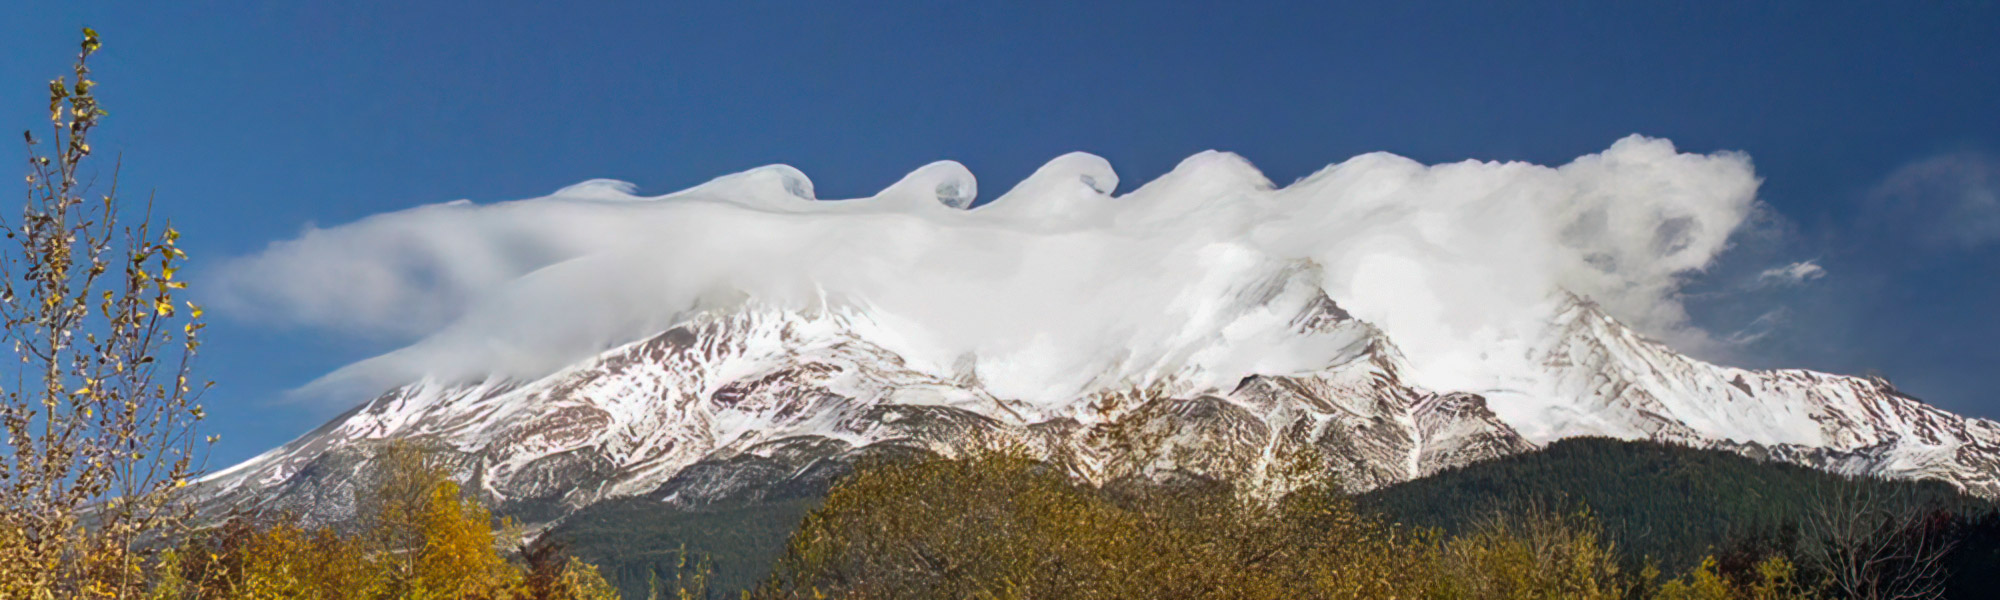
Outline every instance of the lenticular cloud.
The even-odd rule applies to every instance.
[[[1207,151],[1121,196],[1117,173],[1105,159],[1079,152],[1058,157],[993,201],[974,207],[978,183],[964,166],[948,160],[919,168],[873,197],[818,200],[806,175],[785,165],[752,169],[666,196],[640,197],[629,183],[593,179],[539,198],[483,205],[461,201],[413,208],[305,233],[224,265],[213,284],[233,312],[294,325],[418,340],[407,348],[339,370],[319,383],[378,388],[425,376],[445,378],[538,374],[659,331],[695,312],[749,301],[786,306],[853,305],[874,314],[884,340],[916,364],[946,368],[971,356],[996,394],[1064,393],[1048,382],[1225,333],[1204,317],[1229,289],[1295,264],[1317,265],[1318,286],[1357,317],[1373,322],[1399,344],[1425,385],[1438,389],[1477,389],[1509,346],[1533,339],[1561,291],[1586,296],[1641,330],[1683,346],[1705,343],[1676,298],[1683,279],[1711,264],[1752,210],[1758,181],[1743,154],[1681,154],[1666,140],[1632,136],[1559,167],[1482,161],[1426,165],[1383,152],[1358,156],[1279,188],[1238,155]]]

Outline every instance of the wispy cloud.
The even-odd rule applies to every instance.
[[[1746,346],[1762,340],[1768,337],[1790,320],[1791,314],[1788,309],[1780,307],[1766,312],[1762,314],[1740,329],[1731,333],[1723,338],[1724,342],[1737,346]]]
[[[1824,277],[1826,273],[1825,269],[1817,264],[1816,260],[1808,260],[1767,269],[1763,271],[1756,277],[1752,286],[1759,288],[1765,287],[1798,285]]]
[[[1939,247],[1974,248],[2000,242],[2000,158],[1987,153],[1966,151],[1937,155],[1909,163],[1895,170],[1870,192],[1869,199],[1874,209],[1872,217],[1887,225],[1906,229],[1901,235],[1912,236],[1928,245]]]

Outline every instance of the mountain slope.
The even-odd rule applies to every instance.
[[[2000,495],[2000,426],[1933,409],[1879,381],[1793,370],[1754,371],[1704,364],[1645,339],[1578,297],[1563,298],[1543,341],[1530,347],[1527,368],[1491,390],[1429,390],[1413,385],[1409,364],[1383,332],[1347,313],[1322,291],[1313,265],[1296,262],[1229,286],[1225,301],[1202,309],[1224,335],[1190,338],[1179,347],[1122,355],[1069,401],[1031,401],[995,395],[980,381],[987,364],[970,355],[948,369],[906,362],[866,306],[834,303],[796,309],[748,303],[707,312],[663,332],[533,380],[420,381],[389,391],[298,440],[204,480],[205,509],[281,508],[326,522],[351,516],[353,488],[369,477],[372,448],[394,437],[424,440],[451,456],[459,473],[502,509],[529,523],[547,524],[604,499],[641,496],[684,508],[809,496],[863,455],[904,453],[951,454],[1012,447],[1049,459],[1081,479],[1204,477],[1234,481],[1264,493],[1282,493],[1305,470],[1334,470],[1354,490],[1374,489],[1579,435],[1666,441],[1853,474],[1940,479],[1986,497]],[[1291,363],[1308,356],[1316,362],[1226,369],[1245,347],[1280,348]]]
[[[926,373],[870,340],[867,312],[838,307],[801,311],[758,306],[711,312],[642,341],[533,381],[491,380],[460,385],[427,379],[390,391],[300,439],[204,481],[211,507],[279,507],[322,520],[343,520],[352,511],[351,491],[365,477],[370,447],[397,436],[430,441],[454,458],[461,475],[506,509],[531,522],[544,522],[600,500],[641,494],[693,508],[721,501],[783,497],[788,489],[812,489],[860,454],[911,451],[950,455],[977,449],[1019,448],[1051,458],[1086,480],[1189,475],[1241,481],[1276,491],[1287,487],[1283,466],[1307,459],[1340,471],[1360,490],[1531,447],[1471,395],[1441,396],[1404,384],[1406,364],[1381,332],[1345,313],[1321,292],[1310,266],[1297,266],[1240,286],[1234,303],[1216,313],[1290,342],[1325,348],[1331,360],[1307,371],[1244,376],[1224,390],[1197,360],[1140,370],[1137,379],[1108,377],[1075,401],[1050,406],[997,397],[981,388],[976,369],[958,373]],[[1209,339],[1186,354],[1213,352],[1223,341]]]
[[[1747,455],[1808,465],[1845,474],[1946,480],[1985,497],[1999,496],[2000,423],[1951,414],[1903,394],[1883,379],[1842,376],[1795,369],[1751,370],[1719,366],[1691,359],[1624,327],[1589,301],[1570,296],[1555,315],[1552,341],[1534,352],[1543,376],[1523,389],[1492,395],[1508,420],[1537,443],[1581,435],[1657,440],[1736,450]]]

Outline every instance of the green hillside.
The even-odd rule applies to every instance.
[[[1596,438],[1561,439],[1538,451],[1484,462],[1371,492],[1359,498],[1361,505],[1402,523],[1455,532],[1494,514],[1516,514],[1533,510],[1588,510],[1627,557],[1653,557],[1670,573],[1698,562],[1702,556],[1753,540],[1781,543],[1819,499],[1841,487],[1872,488],[1888,501],[1949,509],[1962,514],[1984,511],[1988,505],[1961,494],[1947,484],[1856,480],[1787,464],[1762,462],[1732,453],[1651,442],[1633,442]]]
[[[547,540],[565,545],[577,557],[598,566],[605,577],[618,587],[625,598],[646,598],[646,586],[654,576],[671,586],[683,549],[696,560],[706,558],[714,570],[711,588],[734,598],[734,591],[754,586],[765,578],[784,548],[788,538],[808,511],[819,504],[819,499],[795,500],[693,511],[676,509],[652,499],[628,498],[603,502],[584,509],[550,532]]]

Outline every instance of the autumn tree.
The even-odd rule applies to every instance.
[[[1203,599],[1382,598],[1427,589],[1437,554],[1427,534],[1404,531],[1358,513],[1336,486],[1322,481],[1272,503],[1215,481],[1196,480],[1099,488],[1071,480],[1061,469],[1014,453],[996,453],[954,460],[884,461],[866,464],[834,488],[823,506],[805,519],[772,580],[757,595],[766,598],[1180,598]]]
[[[1850,481],[1845,485],[1823,485],[1816,489],[1809,503],[1805,525],[1809,563],[1824,574],[1833,590],[1842,597],[1858,600],[1928,600],[1944,597],[1947,576],[1945,560],[1955,543],[1946,531],[1952,521],[1950,514],[1940,509],[1927,509],[1917,502],[1909,488],[1885,486],[1874,482]]]
[[[1733,573],[1712,560],[1665,582],[1655,569],[1630,570],[1587,510],[1562,512],[1539,508],[1494,513],[1456,536],[1392,523],[1357,508],[1335,477],[1323,471],[1277,499],[1239,492],[1224,482],[1196,478],[1121,482],[1101,487],[1071,479],[1060,469],[1016,453],[999,452],[946,459],[865,462],[838,484],[795,533],[772,578],[751,596],[775,600],[814,598],[879,599],[977,598],[1010,599],[1175,598],[1229,600],[1428,598],[1459,600],[1615,600],[1809,600],[1820,597],[1786,555],[1770,554]]]
[[[435,456],[439,456],[412,443],[398,440],[384,452],[384,479],[368,500],[376,505],[365,537],[375,545],[371,548],[387,566],[389,592],[395,597],[424,598],[499,598],[522,583],[521,573],[498,553],[502,545],[496,534],[492,515],[481,505],[466,496]]]
[[[1821,597],[1815,587],[1803,582],[1795,565],[1786,556],[1773,554],[1758,561],[1749,572],[1738,578],[1731,578],[1721,571],[1715,557],[1707,557],[1698,565],[1681,577],[1665,582],[1652,596],[1658,600],[1814,600]]]
[[[594,567],[566,556],[556,547],[518,548],[518,532],[509,530],[457,484],[437,456],[417,443],[397,440],[389,443],[376,455],[381,472],[358,493],[364,500],[353,531],[344,531],[330,524],[307,529],[284,514],[244,515],[186,541],[165,556],[150,598],[157,600],[406,600],[612,600],[617,594]]]
[[[0,253],[0,335],[17,368],[0,395],[0,429],[6,441],[0,464],[0,598],[130,598],[142,593],[152,542],[175,534],[191,515],[173,497],[198,471],[207,442],[195,430],[204,415],[197,399],[205,386],[189,379],[202,325],[200,308],[176,298],[185,285],[175,278],[186,258],[173,227],[152,217],[150,201],[136,206],[121,199],[115,162],[109,172],[95,171],[90,136],[107,114],[98,101],[87,62],[101,46],[97,34],[86,28],[71,73],[48,83],[50,135],[24,134],[28,157],[27,200],[17,218],[0,218],[0,231],[8,242]]]
[[[1613,545],[1604,540],[1596,524],[1585,513],[1564,515],[1538,509],[1512,514],[1496,514],[1467,533],[1444,542],[1440,572],[1450,574],[1438,583],[1447,598],[1559,598],[1579,600],[1607,600],[1623,597],[1633,581],[1623,576]]]

